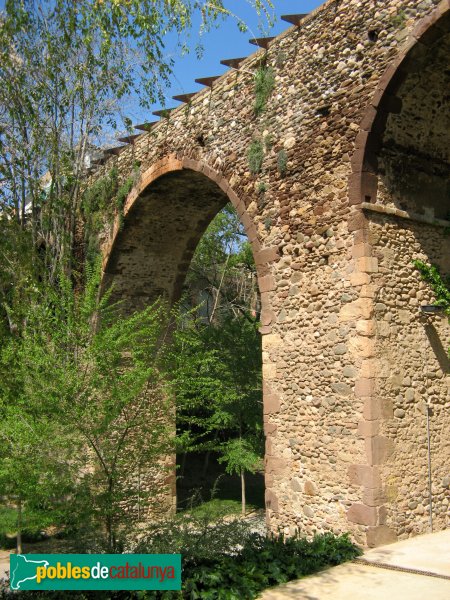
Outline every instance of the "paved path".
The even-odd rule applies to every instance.
[[[320,573],[262,593],[261,600],[287,600],[291,599],[308,600],[450,600],[450,530],[442,532],[420,536],[368,551],[364,555],[361,562],[347,563]],[[409,572],[390,569],[385,567],[394,567],[398,569],[409,569]]]
[[[9,557],[10,553],[11,552],[7,551],[0,550],[0,579],[4,578],[6,575],[7,570],[9,573]]]

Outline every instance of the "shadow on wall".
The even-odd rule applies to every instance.
[[[435,328],[433,324],[426,324],[424,327],[427,336],[431,346],[437,359],[441,369],[444,374],[450,374],[450,360],[447,351],[442,344],[438,333]]]

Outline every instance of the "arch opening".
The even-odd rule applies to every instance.
[[[414,48],[397,76],[393,79],[390,95],[394,110],[388,113],[378,142],[377,169],[379,184],[377,201],[428,218],[450,219],[450,70],[449,66],[450,46],[450,19],[446,18],[445,24],[442,20],[437,28],[434,41],[428,45],[419,45]]]
[[[435,299],[429,286],[422,281],[413,260],[438,265],[443,274],[450,274],[450,241],[446,233],[450,217],[450,74],[448,58],[450,54],[450,11],[439,10],[417,25],[408,51],[385,74],[363,122],[360,136],[366,140],[361,153],[355,152],[356,176],[360,184],[353,202],[361,205],[364,215],[362,234],[367,245],[367,251],[376,265],[370,277],[375,323],[374,357],[378,366],[374,388],[379,414],[375,422],[380,442],[385,450],[368,458],[377,467],[383,486],[378,497],[380,535],[388,535],[390,541],[448,527],[448,489],[447,485],[449,452],[448,377],[448,362],[442,359],[442,347],[448,347],[450,328],[446,319],[434,319],[432,323],[420,318],[420,305],[433,303]]]
[[[262,355],[260,335],[257,327],[260,311],[257,269],[252,258],[255,295],[248,306],[254,311],[254,323],[247,329],[239,325],[238,312],[246,323],[249,316],[236,311],[219,310],[218,295],[209,298],[185,283],[187,276],[190,284],[195,277],[189,270],[192,259],[202,237],[216,217],[228,213],[239,227],[238,237],[245,238],[246,228],[229,199],[235,195],[223,191],[216,181],[201,172],[178,165],[174,168],[146,183],[145,174],[142,179],[144,183],[127,208],[124,225],[117,233],[105,262],[104,281],[106,285],[113,284],[112,301],[121,301],[126,311],[140,310],[162,296],[171,306],[181,301],[180,308],[190,326],[195,321],[195,343],[203,344],[208,355],[204,364],[194,356],[185,355],[187,368],[196,370],[207,386],[215,376],[214,398],[210,403],[207,392],[197,389],[201,399],[193,399],[194,408],[186,409],[187,401],[181,418],[182,407],[175,398],[177,409],[176,427],[179,440],[189,438],[189,443],[177,443],[177,467],[172,482],[172,495],[178,497],[178,508],[184,508],[194,501],[210,499],[214,488],[215,501],[225,501],[219,510],[226,509],[226,501],[234,511],[240,501],[241,479],[236,469],[227,469],[230,463],[226,458],[226,448],[247,434],[249,427],[247,415],[238,410],[239,402],[229,394],[229,402],[217,407],[235,421],[221,426],[213,425],[212,415],[205,415],[219,400],[220,393],[228,394],[224,382],[220,382],[219,366],[223,368],[224,381],[228,377],[228,387],[232,386],[232,371],[235,366],[241,377],[254,377],[254,388],[243,397],[247,410],[254,410],[260,444],[261,464],[245,476],[247,502],[260,508],[264,507],[264,477],[262,463],[264,443],[262,395]],[[244,251],[234,237],[225,260],[227,264],[242,251],[247,256],[255,253],[255,246],[249,240]],[[196,391],[194,386],[180,389],[179,398],[185,398]],[[212,429],[203,435],[198,421],[208,419]],[[219,286],[227,285],[222,263],[219,267]],[[196,422],[193,431],[189,431],[186,422],[190,418]],[[195,373],[183,373],[184,380],[195,378]],[[241,366],[236,360],[238,351],[243,353]],[[244,372],[246,361],[253,364]],[[196,312],[196,305],[203,302],[202,307]],[[253,354],[249,361],[246,352]],[[201,407],[201,401],[209,405]]]

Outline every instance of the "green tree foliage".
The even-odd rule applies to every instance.
[[[23,227],[27,218],[31,223],[33,245],[43,240],[47,266],[51,279],[55,278],[60,264],[70,265],[87,156],[94,150],[93,145],[105,139],[101,129],[106,125],[112,131],[119,124],[131,128],[131,120],[123,115],[122,107],[125,101],[137,103],[147,108],[157,100],[163,101],[163,85],[169,85],[173,61],[164,48],[166,34],[178,35],[180,50],[189,50],[186,40],[194,20],[200,15],[200,30],[208,29],[222,16],[231,15],[221,0],[107,0],[6,0],[0,16],[0,210],[8,211]],[[270,0],[247,0],[259,14],[264,13],[269,18]]]
[[[26,515],[34,508],[57,506],[51,474],[74,508],[85,497],[86,522],[103,523],[110,548],[117,547],[116,538],[124,505],[128,500],[123,494],[123,472],[156,467],[162,448],[159,437],[170,438],[160,418],[165,396],[160,375],[161,334],[167,324],[161,304],[126,318],[108,306],[108,294],[98,301],[98,271],[80,275],[84,265],[73,257],[81,216],[95,221],[106,197],[102,188],[83,205],[83,183],[87,158],[102,137],[102,127],[115,128],[119,122],[132,125],[119,109],[122,101],[137,95],[142,106],[147,106],[160,96],[161,84],[168,81],[172,64],[164,51],[164,36],[169,32],[186,33],[197,11],[201,12],[202,28],[208,27],[222,15],[230,14],[219,0],[206,3],[200,0],[79,0],[5,0],[0,16],[0,412],[3,494]],[[114,177],[112,183],[113,193],[108,196],[119,213],[131,185]],[[211,321],[218,312],[228,271],[222,268]],[[259,11],[267,10],[270,1],[248,0]],[[252,314],[235,300],[233,310]],[[27,471],[32,456],[36,478]],[[148,402],[153,395],[162,401]],[[60,480],[61,470],[68,476]]]
[[[206,452],[206,458],[212,452],[219,456],[228,474],[237,474],[241,477],[242,507],[245,513],[245,472],[254,472],[260,468],[263,451],[261,361],[261,343],[258,328],[259,300],[256,285],[256,272],[250,246],[234,209],[229,204],[213,221],[198,246],[188,278],[188,296],[194,306],[199,299],[204,299],[203,306],[195,307],[182,317],[175,339],[173,378],[174,394],[177,400],[177,438],[180,452]],[[199,296],[194,293],[199,290],[203,293]]]
[[[139,474],[152,471],[157,477],[161,456],[170,450],[169,418],[172,414],[170,399],[164,391],[163,371],[165,345],[163,341],[168,325],[166,308],[159,302],[127,317],[120,315],[118,306],[109,306],[109,294],[98,297],[100,269],[88,269],[86,286],[82,293],[76,294],[70,281],[63,274],[57,279],[57,286],[45,286],[36,290],[27,311],[23,327],[19,334],[2,340],[1,353],[2,372],[11,374],[3,382],[0,394],[1,477],[6,484],[3,488],[12,503],[19,500],[22,506],[32,506],[41,492],[46,497],[67,478],[73,487],[65,503],[78,522],[95,529],[100,539],[102,530],[106,535],[106,547],[116,550],[121,524],[126,517],[125,508],[127,502],[143,515],[148,509],[152,491],[158,497],[155,488],[144,493],[133,484]],[[55,499],[62,502],[65,487]],[[160,485],[160,498],[164,486]]]

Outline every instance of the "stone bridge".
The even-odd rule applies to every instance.
[[[350,531],[357,542],[373,546],[428,531],[430,506],[426,416],[429,409],[432,512],[434,530],[443,529],[449,524],[450,472],[449,360],[446,351],[450,336],[447,319],[421,316],[420,306],[434,300],[411,263],[416,258],[435,263],[450,273],[450,151],[450,0],[330,0],[309,15],[291,19],[293,26],[276,38],[258,40],[259,49],[248,58],[224,61],[231,68],[224,75],[200,80],[206,87],[197,93],[177,98],[187,102],[165,113],[157,123],[144,126],[148,131],[123,140],[130,143],[112,151],[90,177],[94,180],[116,165],[123,180],[139,165],[139,177],[126,202],[122,228],[118,219],[103,246],[105,281],[114,281],[115,293],[136,308],[161,295],[177,301],[194,249],[212,218],[229,200],[235,206],[251,242],[257,267],[262,305],[264,404],[266,443],[265,472],[267,517],[271,528],[293,532]],[[255,115],[254,71],[262,64],[274,70],[274,88],[263,113]]]

